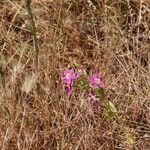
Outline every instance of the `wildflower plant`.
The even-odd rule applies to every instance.
[[[83,67],[79,69],[75,69],[75,67],[72,67],[68,68],[63,71],[62,80],[65,88],[65,92],[70,96],[74,93],[77,93],[78,90],[84,92],[84,97],[86,101],[87,105],[89,105],[94,113],[99,111],[100,103],[101,102],[105,99],[105,91],[104,93],[105,84],[104,80],[102,77],[101,73],[98,71],[97,71],[94,73],[89,75],[87,72],[87,68]],[[110,117],[114,117],[118,114],[117,109],[113,103],[109,101],[108,104],[108,114]]]
[[[105,84],[103,79],[100,73],[100,72],[97,71],[97,72],[89,76],[87,73],[86,69],[87,68],[83,67],[79,69],[75,69],[75,67],[70,67],[72,68],[66,69],[63,72],[62,80],[65,88],[65,92],[69,95],[73,94],[74,91],[80,90],[85,93],[85,98],[88,105],[90,105],[91,108],[94,112],[98,112],[99,108],[100,99],[101,100],[105,99],[104,98],[104,90]]]

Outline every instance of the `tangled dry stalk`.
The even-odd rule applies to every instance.
[[[31,32],[30,19],[29,15],[25,9],[24,0],[0,0],[0,59],[5,62],[3,69],[3,75],[5,79],[5,88],[1,85],[0,94],[0,148],[4,150],[66,150],[126,150],[130,149],[137,150],[150,150],[150,0],[56,0],[32,0],[32,10],[37,30],[37,37],[39,49],[39,69],[37,75],[36,68],[36,62],[33,51],[33,36]],[[116,105],[119,113],[117,119],[110,119],[107,115],[105,106],[102,105],[98,114],[94,114],[81,107],[82,93],[76,94],[70,98],[64,92],[60,77],[61,70],[68,65],[85,65],[91,68],[100,68],[106,82],[106,101],[110,100]],[[3,91],[6,90],[7,94]],[[129,142],[129,136],[131,137]]]

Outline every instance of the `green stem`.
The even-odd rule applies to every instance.
[[[31,0],[25,0],[26,9],[30,17],[31,25],[31,32],[33,36],[34,48],[35,58],[36,62],[36,66],[38,69],[38,63],[39,63],[38,59],[39,55],[39,51],[38,42],[36,34],[36,30],[34,18],[31,7]]]

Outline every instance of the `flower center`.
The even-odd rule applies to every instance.
[[[99,79],[101,78],[95,78],[95,82],[98,84],[99,84],[101,80]]]
[[[68,80],[71,76],[71,74],[67,73],[66,76],[66,77]]]

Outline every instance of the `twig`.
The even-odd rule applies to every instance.
[[[4,70],[3,72],[4,65],[3,61],[0,61],[0,80],[3,88],[6,96],[7,96],[6,84],[4,74]]]

